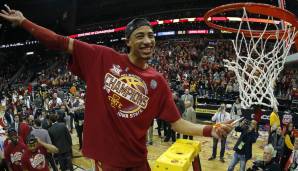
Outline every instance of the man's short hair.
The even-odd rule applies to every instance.
[[[41,126],[41,122],[40,119],[36,119],[35,118],[34,123],[37,127],[40,127]]]
[[[32,134],[29,134],[27,138],[26,139],[26,144],[33,144],[37,142],[37,138]]]

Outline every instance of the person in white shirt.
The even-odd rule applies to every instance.
[[[62,102],[61,97],[60,99],[57,95],[57,93],[53,93],[53,97],[49,102],[49,107],[52,109],[59,108],[62,104]]]
[[[212,121],[218,123],[225,122],[231,120],[230,114],[227,111],[226,113],[226,108],[225,104],[221,104],[219,110],[218,108],[218,112],[214,114],[213,118],[212,116]],[[225,150],[226,138],[223,138],[219,141],[221,141],[220,160],[221,162],[225,162],[224,157]],[[212,156],[207,160],[214,160],[216,158],[217,150],[218,139],[214,138],[213,139],[213,147]]]

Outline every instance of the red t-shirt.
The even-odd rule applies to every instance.
[[[14,171],[23,171],[22,166],[21,160],[24,153],[27,149],[27,147],[19,137],[19,141],[17,145],[15,146],[11,143],[8,142],[8,140],[7,138],[4,142],[4,154],[6,162],[7,162],[12,169]]]
[[[177,121],[180,117],[179,112],[174,102],[167,82],[162,75],[151,67],[145,70],[138,68],[131,63],[126,54],[120,54],[110,48],[96,45],[92,45],[76,40],[75,39],[74,46],[73,57],[70,66],[71,71],[86,81],[87,86],[86,97],[83,154],[88,157],[118,167],[134,167],[142,164],[147,161],[146,134],[148,129],[154,118],[159,118],[171,122]]]
[[[48,162],[47,164],[46,157],[47,152],[46,149],[42,146],[38,146],[35,152],[33,152],[29,150],[25,151],[22,158],[22,164],[24,168],[30,171],[49,171]]]

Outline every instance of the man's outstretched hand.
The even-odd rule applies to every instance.
[[[4,5],[6,9],[5,10],[1,10],[0,15],[0,17],[10,22],[14,25],[20,25],[25,18],[21,12],[16,10],[10,9],[10,7],[9,6],[5,4],[6,5]]]
[[[231,120],[217,124],[214,125],[212,130],[211,135],[216,138],[221,139],[227,137],[227,136],[233,129],[236,124],[244,118],[241,118],[237,120]]]

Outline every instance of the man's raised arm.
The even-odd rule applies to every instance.
[[[74,41],[73,39],[59,35],[52,31],[43,27],[37,25],[26,19],[20,11],[16,10],[10,9],[10,7],[6,5],[4,5],[6,9],[7,10],[1,10],[0,15],[0,17],[10,22],[14,25],[16,25],[20,26],[29,32],[38,40],[44,44],[44,45],[50,49],[68,52],[68,53],[72,54]]]

